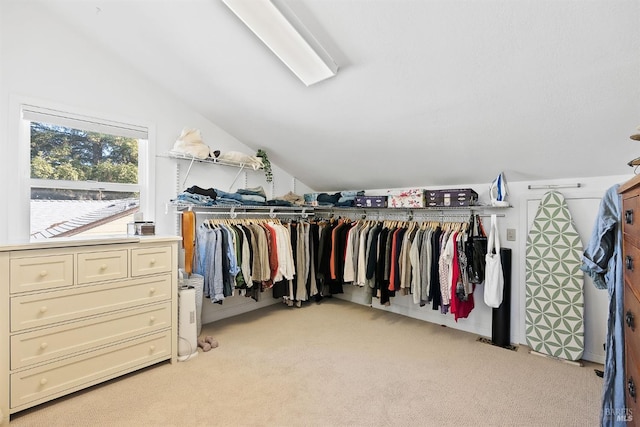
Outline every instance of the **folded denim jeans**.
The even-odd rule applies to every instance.
[[[244,204],[240,201],[235,199],[231,199],[222,197],[218,197],[215,202],[215,205],[220,206],[241,206]]]
[[[262,203],[266,202],[266,198],[262,196],[258,195],[248,195],[242,194],[244,195],[241,195],[240,199],[243,203],[246,202],[251,202]]]
[[[255,195],[263,197],[266,201],[266,194],[263,188],[261,187],[256,187],[254,188],[239,189],[236,191],[238,194],[247,195]]]
[[[212,206],[217,202],[211,198],[207,196],[185,192],[184,192],[177,195],[176,199],[171,201],[188,204],[192,204],[204,206]]]
[[[231,193],[223,191],[224,190],[215,189],[215,190],[217,194],[218,198],[231,199],[237,200],[240,201],[242,200],[242,196],[240,194],[236,193]]]

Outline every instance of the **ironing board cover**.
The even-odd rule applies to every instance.
[[[551,191],[543,196],[527,239],[526,250],[526,338],[528,346],[536,352],[573,361],[580,359],[584,351],[584,324],[583,320],[584,306],[583,286],[584,276],[580,268],[583,249],[579,236],[574,227],[571,216],[564,198],[559,192]]]

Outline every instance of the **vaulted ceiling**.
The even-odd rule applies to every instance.
[[[252,149],[266,149],[270,160],[316,190],[383,188],[489,182],[502,170],[509,181],[630,174],[627,162],[640,155],[640,143],[628,139],[640,122],[640,0],[597,0],[290,0],[286,3],[340,66],[337,76],[307,88],[238,19],[220,0],[127,1],[107,0],[75,1],[49,0],[46,7],[79,28],[89,41],[108,49]],[[216,141],[204,141],[214,148]]]

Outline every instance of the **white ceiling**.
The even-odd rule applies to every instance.
[[[640,0],[528,0],[293,0],[285,1],[339,65],[338,76],[307,88],[218,0],[129,1],[115,0],[76,1],[52,0],[45,6],[78,24],[90,42],[103,45],[251,148],[267,150],[270,160],[316,190],[385,188],[489,182],[502,170],[509,181],[631,174],[626,162],[640,155],[639,143],[628,139],[640,123]]]

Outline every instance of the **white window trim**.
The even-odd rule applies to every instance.
[[[83,114],[78,114],[68,111],[50,108],[44,108],[36,105],[24,104],[20,107],[23,119],[38,122],[51,123],[50,118],[55,118],[55,124],[72,128],[78,128],[77,123],[83,123],[81,129],[131,138],[144,139],[148,139],[148,133],[146,127],[134,124],[114,121],[109,119]]]
[[[147,139],[140,142],[138,153],[139,157],[138,184],[109,184],[109,189],[126,188],[122,191],[131,191],[132,186],[145,191],[140,191],[140,211],[144,216],[145,220],[155,220],[155,190],[152,179],[155,175],[155,160],[156,130],[154,125],[144,121],[101,112],[97,112],[81,109],[37,99],[18,96],[11,96],[11,104],[13,113],[9,115],[15,118],[16,127],[15,140],[18,147],[17,171],[18,175],[14,190],[8,192],[9,199],[14,201],[8,211],[8,220],[7,239],[12,242],[21,242],[29,240],[30,232],[30,195],[31,187],[38,185],[40,180],[31,180],[31,172],[30,145],[25,143],[30,137],[30,122],[23,119],[23,108],[36,108],[67,113],[74,117],[98,118],[99,122],[112,125],[124,125],[128,128],[135,130],[146,129]],[[76,181],[74,188],[81,188]]]
[[[139,184],[110,183],[106,183],[94,181],[78,181],[58,180],[36,179],[29,179],[30,187],[33,188],[68,189],[81,190],[97,190],[123,192],[138,192],[144,188]]]

